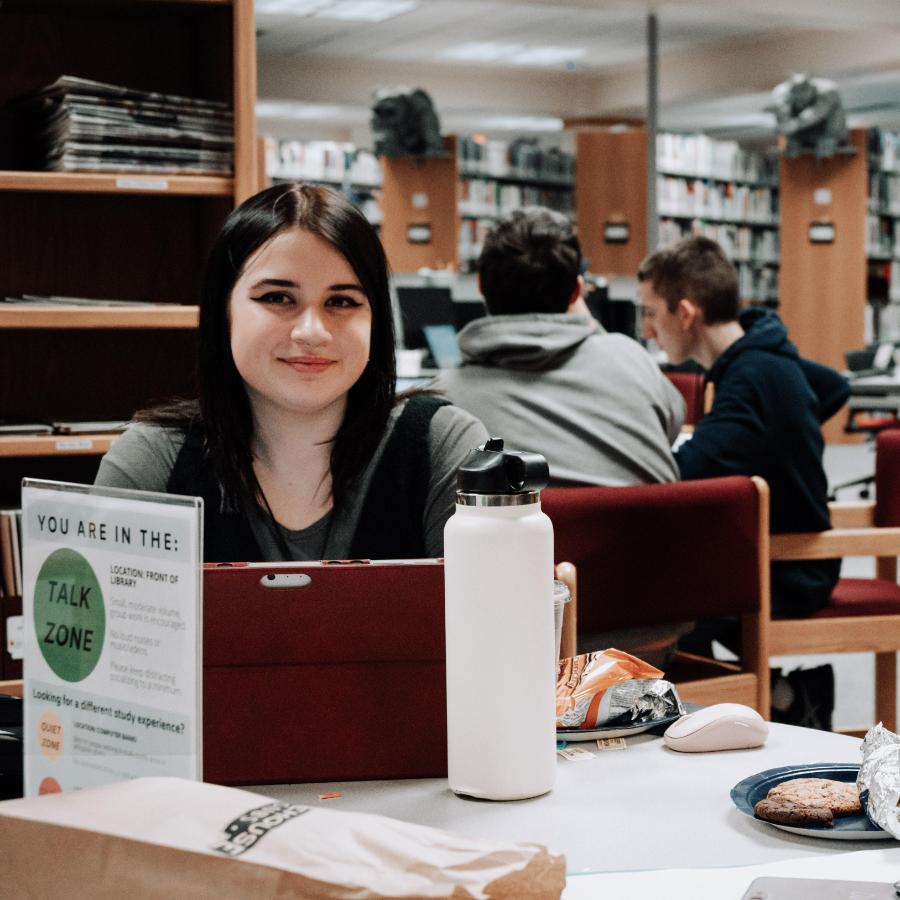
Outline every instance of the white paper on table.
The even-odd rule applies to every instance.
[[[825,857],[820,855],[749,866],[723,868],[673,869],[569,875],[563,896],[564,900],[595,900],[599,898],[627,897],[631,900],[658,900],[661,896],[669,900],[722,900],[728,898],[739,900],[754,879],[763,876],[796,877],[893,883],[900,877],[900,847],[840,853]]]

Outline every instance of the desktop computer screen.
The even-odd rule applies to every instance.
[[[404,346],[408,349],[428,348],[423,329],[424,325],[447,325],[454,326],[454,305],[450,288],[446,287],[424,286],[413,287],[407,286],[398,286],[396,290],[401,316]]]

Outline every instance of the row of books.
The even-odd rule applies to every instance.
[[[778,184],[778,161],[776,157],[742,149],[736,142],[717,140],[702,134],[686,134],[662,133],[657,136],[656,164],[659,171],[691,177],[741,181],[774,185]]]
[[[481,175],[568,184],[573,183],[575,175],[575,156],[557,148],[542,148],[533,139],[520,139],[510,142],[499,140],[483,140],[479,138],[462,136],[458,139],[457,150],[459,171],[463,174]]]
[[[730,183],[705,182],[661,175],[657,179],[657,196],[660,215],[734,220],[776,226],[778,214],[778,194],[770,188]]]
[[[718,242],[731,260],[735,262],[746,262],[759,265],[777,265],[779,257],[779,240],[778,231],[774,229],[761,229],[728,223],[719,223],[696,220],[690,221],[661,219],[659,225],[659,246],[668,246],[692,234],[701,234]]]
[[[891,215],[900,217],[900,175],[881,172],[872,172],[870,176],[868,202],[869,210],[874,213]]]
[[[0,596],[13,597],[22,597],[22,519],[21,510],[0,510]]]
[[[264,140],[266,163],[266,171],[270,177],[309,181],[318,181],[376,187],[382,184],[382,172],[380,162],[371,151],[356,148],[354,144],[331,141],[315,141],[281,140],[268,135]]]
[[[900,172],[900,133],[874,128],[868,131],[868,149],[873,168],[885,172]]]
[[[146,91],[64,75],[51,84],[12,102],[10,109],[20,122],[28,157],[26,164],[35,169],[58,171],[158,173],[169,174],[231,174],[233,170],[233,116],[230,107],[222,102]]]
[[[499,183],[495,181],[478,179],[463,179],[460,184],[458,208],[461,215],[489,217],[504,215],[523,206],[536,205],[546,206],[569,215],[573,213],[573,192],[569,191],[526,185]]]
[[[25,435],[69,435],[109,433],[119,433],[127,427],[129,422],[122,420],[84,421],[35,421],[18,418],[0,418],[0,436]]]
[[[892,220],[886,219],[875,214],[869,213],[866,219],[866,253],[867,257],[884,258],[895,258],[900,259],[900,219]]]
[[[43,295],[26,293],[18,296],[0,297],[0,304],[34,306],[50,306],[121,307],[157,307],[170,308],[172,304],[147,301],[141,301],[89,298],[55,295]]]

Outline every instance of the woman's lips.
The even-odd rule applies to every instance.
[[[297,372],[311,374],[320,373],[324,371],[334,364],[335,360],[318,357],[305,356],[303,357],[297,357],[285,358],[283,361]]]

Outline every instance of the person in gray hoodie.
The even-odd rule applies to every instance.
[[[504,439],[509,447],[539,452],[548,460],[552,485],[624,485],[678,480],[678,472],[671,449],[684,421],[684,400],[639,343],[625,335],[606,333],[590,315],[581,299],[581,249],[570,222],[562,215],[543,207],[520,208],[496,223],[486,238],[478,262],[479,285],[490,315],[470,322],[457,337],[463,360],[461,368],[442,371],[434,384],[455,404],[472,413],[484,423],[490,433]]]

